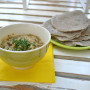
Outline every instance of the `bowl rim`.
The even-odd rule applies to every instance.
[[[19,23],[17,24],[13,24],[5,26],[1,28],[0,29],[0,30],[6,28],[10,26],[17,25],[24,25],[22,24],[26,25],[24,24],[28,25],[26,24],[31,25],[33,25],[41,28],[47,31],[47,32],[49,36],[49,38],[47,42],[42,45],[42,46],[35,49],[23,51],[15,51],[4,49],[0,47],[0,50],[12,53],[24,53],[33,52],[38,50],[44,47],[48,44],[49,44],[49,43],[51,39],[51,35],[49,31],[45,28],[39,25],[30,23]]]

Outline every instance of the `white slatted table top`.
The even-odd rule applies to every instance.
[[[21,82],[13,82],[7,81],[9,82],[4,81],[0,81],[0,90],[90,90],[90,50],[78,51],[69,50],[58,47],[54,45],[53,52],[54,50],[54,57],[55,69],[56,79],[56,83],[51,84],[39,83]],[[79,1],[80,0],[31,0],[29,4],[29,6],[27,10],[23,10],[22,0],[0,0],[0,27],[3,27],[7,25],[18,23],[33,23],[37,24],[42,25],[43,22],[49,19],[53,16],[57,14],[61,14],[67,11],[78,10],[83,10],[83,9]],[[86,15],[90,18],[90,10]]]

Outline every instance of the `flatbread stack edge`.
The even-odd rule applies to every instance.
[[[56,41],[60,42],[66,45],[73,46],[90,46],[90,21],[85,15],[82,11],[78,10],[70,12],[68,12],[61,15],[56,15],[54,16],[50,19],[43,23],[43,27],[45,27],[51,34],[53,38]]]
[[[62,41],[68,41],[75,38],[79,37],[81,34],[81,33],[83,30],[82,31],[70,32],[61,32],[54,28],[51,23],[51,19],[47,20],[47,21],[43,23],[43,27],[45,27],[48,31],[49,29],[49,31],[51,34],[53,36],[60,39]]]

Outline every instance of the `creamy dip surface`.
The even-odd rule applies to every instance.
[[[5,38],[3,39],[0,45],[0,47],[8,50],[17,51],[23,51],[30,50],[40,47],[44,44],[41,39],[37,36],[30,34],[27,34],[23,35],[15,35],[17,36],[13,35],[9,35]]]

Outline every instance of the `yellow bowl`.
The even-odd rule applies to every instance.
[[[48,47],[49,41],[50,43],[51,36],[47,29],[44,28],[38,25],[32,24],[27,24],[23,23],[25,24],[16,24],[7,26],[0,29],[0,42],[1,44],[1,40],[8,35],[12,34],[13,33],[16,35],[24,34],[28,34],[30,33],[37,36],[41,38],[44,43],[44,45],[38,48],[32,50],[24,51],[17,51],[5,50],[7,49],[0,48],[0,57],[3,61],[12,66],[18,69],[25,69],[29,67],[31,67],[37,63],[37,62],[41,60],[42,57],[46,54]]]

